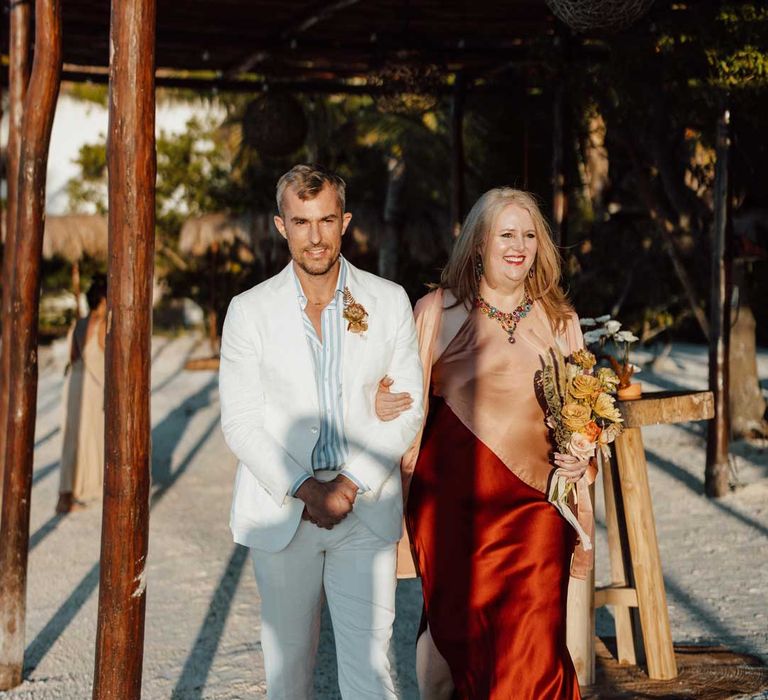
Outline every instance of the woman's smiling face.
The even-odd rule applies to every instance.
[[[509,204],[501,211],[486,239],[483,255],[484,274],[490,286],[494,288],[501,286],[515,288],[523,283],[534,263],[538,245],[537,236],[531,215],[527,210],[515,204]]]

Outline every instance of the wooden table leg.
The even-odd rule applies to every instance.
[[[594,608],[594,569],[592,569],[585,579],[570,578],[567,606],[567,646],[577,674],[579,684],[582,688],[593,685],[595,681]]]
[[[595,681],[595,641],[594,566],[585,579],[570,578],[567,603],[566,636],[567,645],[576,671],[579,683],[582,688],[593,685]],[[594,504],[594,484],[590,488],[590,498]]]
[[[603,460],[602,472],[608,544],[612,587],[633,587],[628,576],[628,562],[622,540],[625,536],[626,528],[622,504],[620,499],[616,459]],[[617,658],[620,663],[637,664],[637,659],[631,610],[628,606],[614,605],[613,608],[617,642]]]
[[[671,679],[678,676],[670,629],[667,604],[649,486],[647,466],[640,428],[626,428],[616,441],[615,445],[631,555],[634,580],[637,596],[649,677],[653,679]]]

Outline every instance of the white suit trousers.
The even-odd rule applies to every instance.
[[[339,686],[343,700],[396,700],[387,655],[395,613],[396,559],[396,543],[387,543],[372,533],[353,513],[331,530],[322,529],[307,521],[302,521],[293,539],[285,549],[275,553],[250,548],[261,600],[262,642],[269,700],[309,700],[313,695],[313,674],[319,638],[322,600],[325,591],[334,631],[337,655]]]

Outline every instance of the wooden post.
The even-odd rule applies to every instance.
[[[647,466],[640,427],[626,427],[615,441],[616,454],[624,508],[627,518],[627,534],[631,554],[634,583],[637,595],[649,677],[655,679],[670,679],[678,676],[669,624],[666,597],[647,472]],[[625,419],[625,425],[630,422]]]
[[[72,291],[75,299],[76,308],[75,309],[75,316],[77,320],[81,317],[80,310],[81,283],[79,261],[75,261],[72,265],[71,274]]]
[[[567,608],[566,642],[576,671],[579,684],[582,688],[593,685],[595,681],[595,607],[594,602],[595,580],[593,567],[588,573],[585,579],[579,579],[571,577],[569,584]],[[594,504],[594,483],[590,488],[590,497]]]
[[[570,32],[564,25],[557,28],[554,40],[554,50],[558,58],[558,69],[555,77],[556,83],[554,87],[552,107],[553,124],[552,129],[552,169],[551,173],[552,195],[551,225],[554,243],[558,246],[563,246],[565,242],[565,233],[564,229],[567,213],[566,179],[565,172],[565,148],[567,105],[567,78],[572,58]]]
[[[6,228],[2,270],[2,305],[0,309],[2,316],[2,343],[0,347],[0,504],[2,499],[5,468],[6,427],[8,412],[10,377],[10,347],[11,281],[15,267],[16,237],[16,202],[18,187],[20,137],[24,98],[26,94],[29,72],[30,28],[30,2],[19,1],[11,4],[10,13],[9,58],[9,122],[6,177],[7,187]]]
[[[565,90],[564,79],[561,75],[555,87],[553,103],[552,158],[552,234],[554,243],[559,246],[563,244],[563,228],[566,211],[564,155],[564,130]]]
[[[218,304],[218,285],[219,277],[218,273],[219,257],[219,242],[213,241],[208,251],[208,261],[210,268],[210,306],[207,319],[208,323],[209,340],[211,348],[212,357],[219,357],[220,347],[218,331],[218,316],[217,312]]]
[[[666,424],[710,419],[714,414],[712,393],[708,392],[652,392],[637,400],[618,402],[626,430],[616,439],[615,450],[616,458],[608,461],[601,470],[604,481],[608,542],[611,562],[612,584],[597,590],[594,597],[594,606],[610,605],[614,607],[619,661],[633,664],[646,662],[650,679],[668,680],[675,677],[677,671],[670,629],[645,456],[640,428],[647,425]]]
[[[10,363],[9,400],[6,426],[5,467],[0,540],[0,691],[11,688],[21,683],[25,635],[26,587],[31,485],[32,478],[38,371],[37,362],[37,335],[41,258],[44,227],[45,185],[50,138],[61,75],[61,17],[59,0],[36,0],[36,30],[34,59],[23,116],[18,170],[20,174],[16,208],[14,269],[11,281],[11,297],[10,330],[12,341],[9,345]]]
[[[395,281],[399,278],[402,257],[400,248],[402,240],[403,226],[403,197],[407,168],[406,162],[401,148],[396,146],[387,158],[386,163],[388,175],[383,215],[384,229],[384,235],[379,248],[378,271],[379,276]]]
[[[452,97],[451,110],[451,196],[450,205],[451,229],[454,236],[458,235],[464,216],[464,200],[465,196],[464,187],[465,156],[464,151],[463,132],[465,89],[465,83],[462,74],[457,74]]]
[[[530,173],[530,110],[528,109],[529,97],[526,95],[524,99],[522,135],[522,189],[527,191],[529,187]]]
[[[6,307],[10,313],[10,300],[8,287],[9,273],[12,269],[10,258],[15,247],[10,245],[10,239],[4,234],[3,239],[3,251],[2,272],[3,276],[1,281],[2,287],[0,294],[0,325],[2,332],[2,342],[0,346],[0,524],[2,519],[2,502],[4,475],[5,471],[4,466],[5,461],[4,457],[5,439],[6,433],[5,428],[8,412],[8,396],[6,388],[9,377],[4,371],[7,352],[9,334],[5,333],[11,313],[5,314]],[[0,228],[7,232],[8,222],[6,218],[4,221],[0,220]],[[2,120],[2,91],[0,87],[0,123]],[[6,201],[6,213],[8,207]]]
[[[618,484],[618,466],[614,457],[603,461],[601,473],[603,480],[606,520],[612,587],[619,588],[635,587],[631,575],[631,563],[626,555],[629,551],[626,539],[626,520],[623,503],[621,499],[621,490]],[[636,609],[616,604],[613,608],[617,643],[617,661],[634,665],[638,663],[636,648],[642,650],[642,644],[636,644],[640,633],[639,624],[635,624],[633,617]]]
[[[105,390],[105,467],[100,582],[93,696],[95,700],[131,700],[140,698],[144,637],[150,470],[150,362],[151,306],[155,218],[155,88],[154,84],[156,13],[156,0],[112,0],[110,43],[111,47],[108,145],[109,245]]]
[[[712,246],[712,260],[709,349],[709,387],[714,396],[715,415],[708,425],[707,457],[705,475],[705,491],[708,497],[721,497],[729,491],[729,451],[730,429],[729,394],[729,364],[731,304],[731,267],[732,259],[730,221],[730,187],[729,168],[731,136],[730,111],[726,106],[721,112],[717,127],[715,188],[714,192],[715,218]]]
[[[594,593],[594,568],[588,572],[586,579],[571,578],[569,584],[567,607],[566,636],[567,645],[577,676],[579,685],[583,688],[593,685],[595,680],[595,645],[594,641],[595,619],[595,610],[593,601]]]
[[[0,491],[0,522],[2,517],[2,501],[4,474],[4,457],[5,435],[4,427],[7,420],[7,412],[8,408],[3,375],[2,369],[4,362],[2,355],[7,345],[4,341],[0,347],[0,456]],[[9,316],[3,317],[1,313],[5,311],[4,300],[7,282],[3,282],[0,294],[0,325],[4,332]],[[3,259],[2,263],[3,281],[7,280],[6,273],[6,259],[10,257],[11,253],[8,245],[9,241],[3,235]],[[2,221],[2,212],[0,212],[0,236],[7,227],[7,220]],[[0,85],[0,123],[2,120],[2,89]]]

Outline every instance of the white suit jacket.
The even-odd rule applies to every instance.
[[[313,364],[305,333],[290,263],[282,272],[232,299],[225,320],[222,339],[220,373],[221,423],[226,442],[238,460],[230,524],[235,542],[274,553],[289,544],[300,522],[304,504],[287,493],[300,474],[312,474],[311,455],[319,435],[319,408]],[[368,330],[360,335],[345,330],[342,371],[344,426],[350,450],[344,469],[369,488],[357,496],[354,512],[375,534],[392,543],[401,536],[402,502],[399,460],[416,435],[422,423],[422,372],[411,305],[402,287],[348,264],[347,286],[353,296],[368,312]],[[387,374],[395,380],[392,391],[409,391],[414,406],[392,422],[381,422],[375,415],[374,404],[378,381]]]

